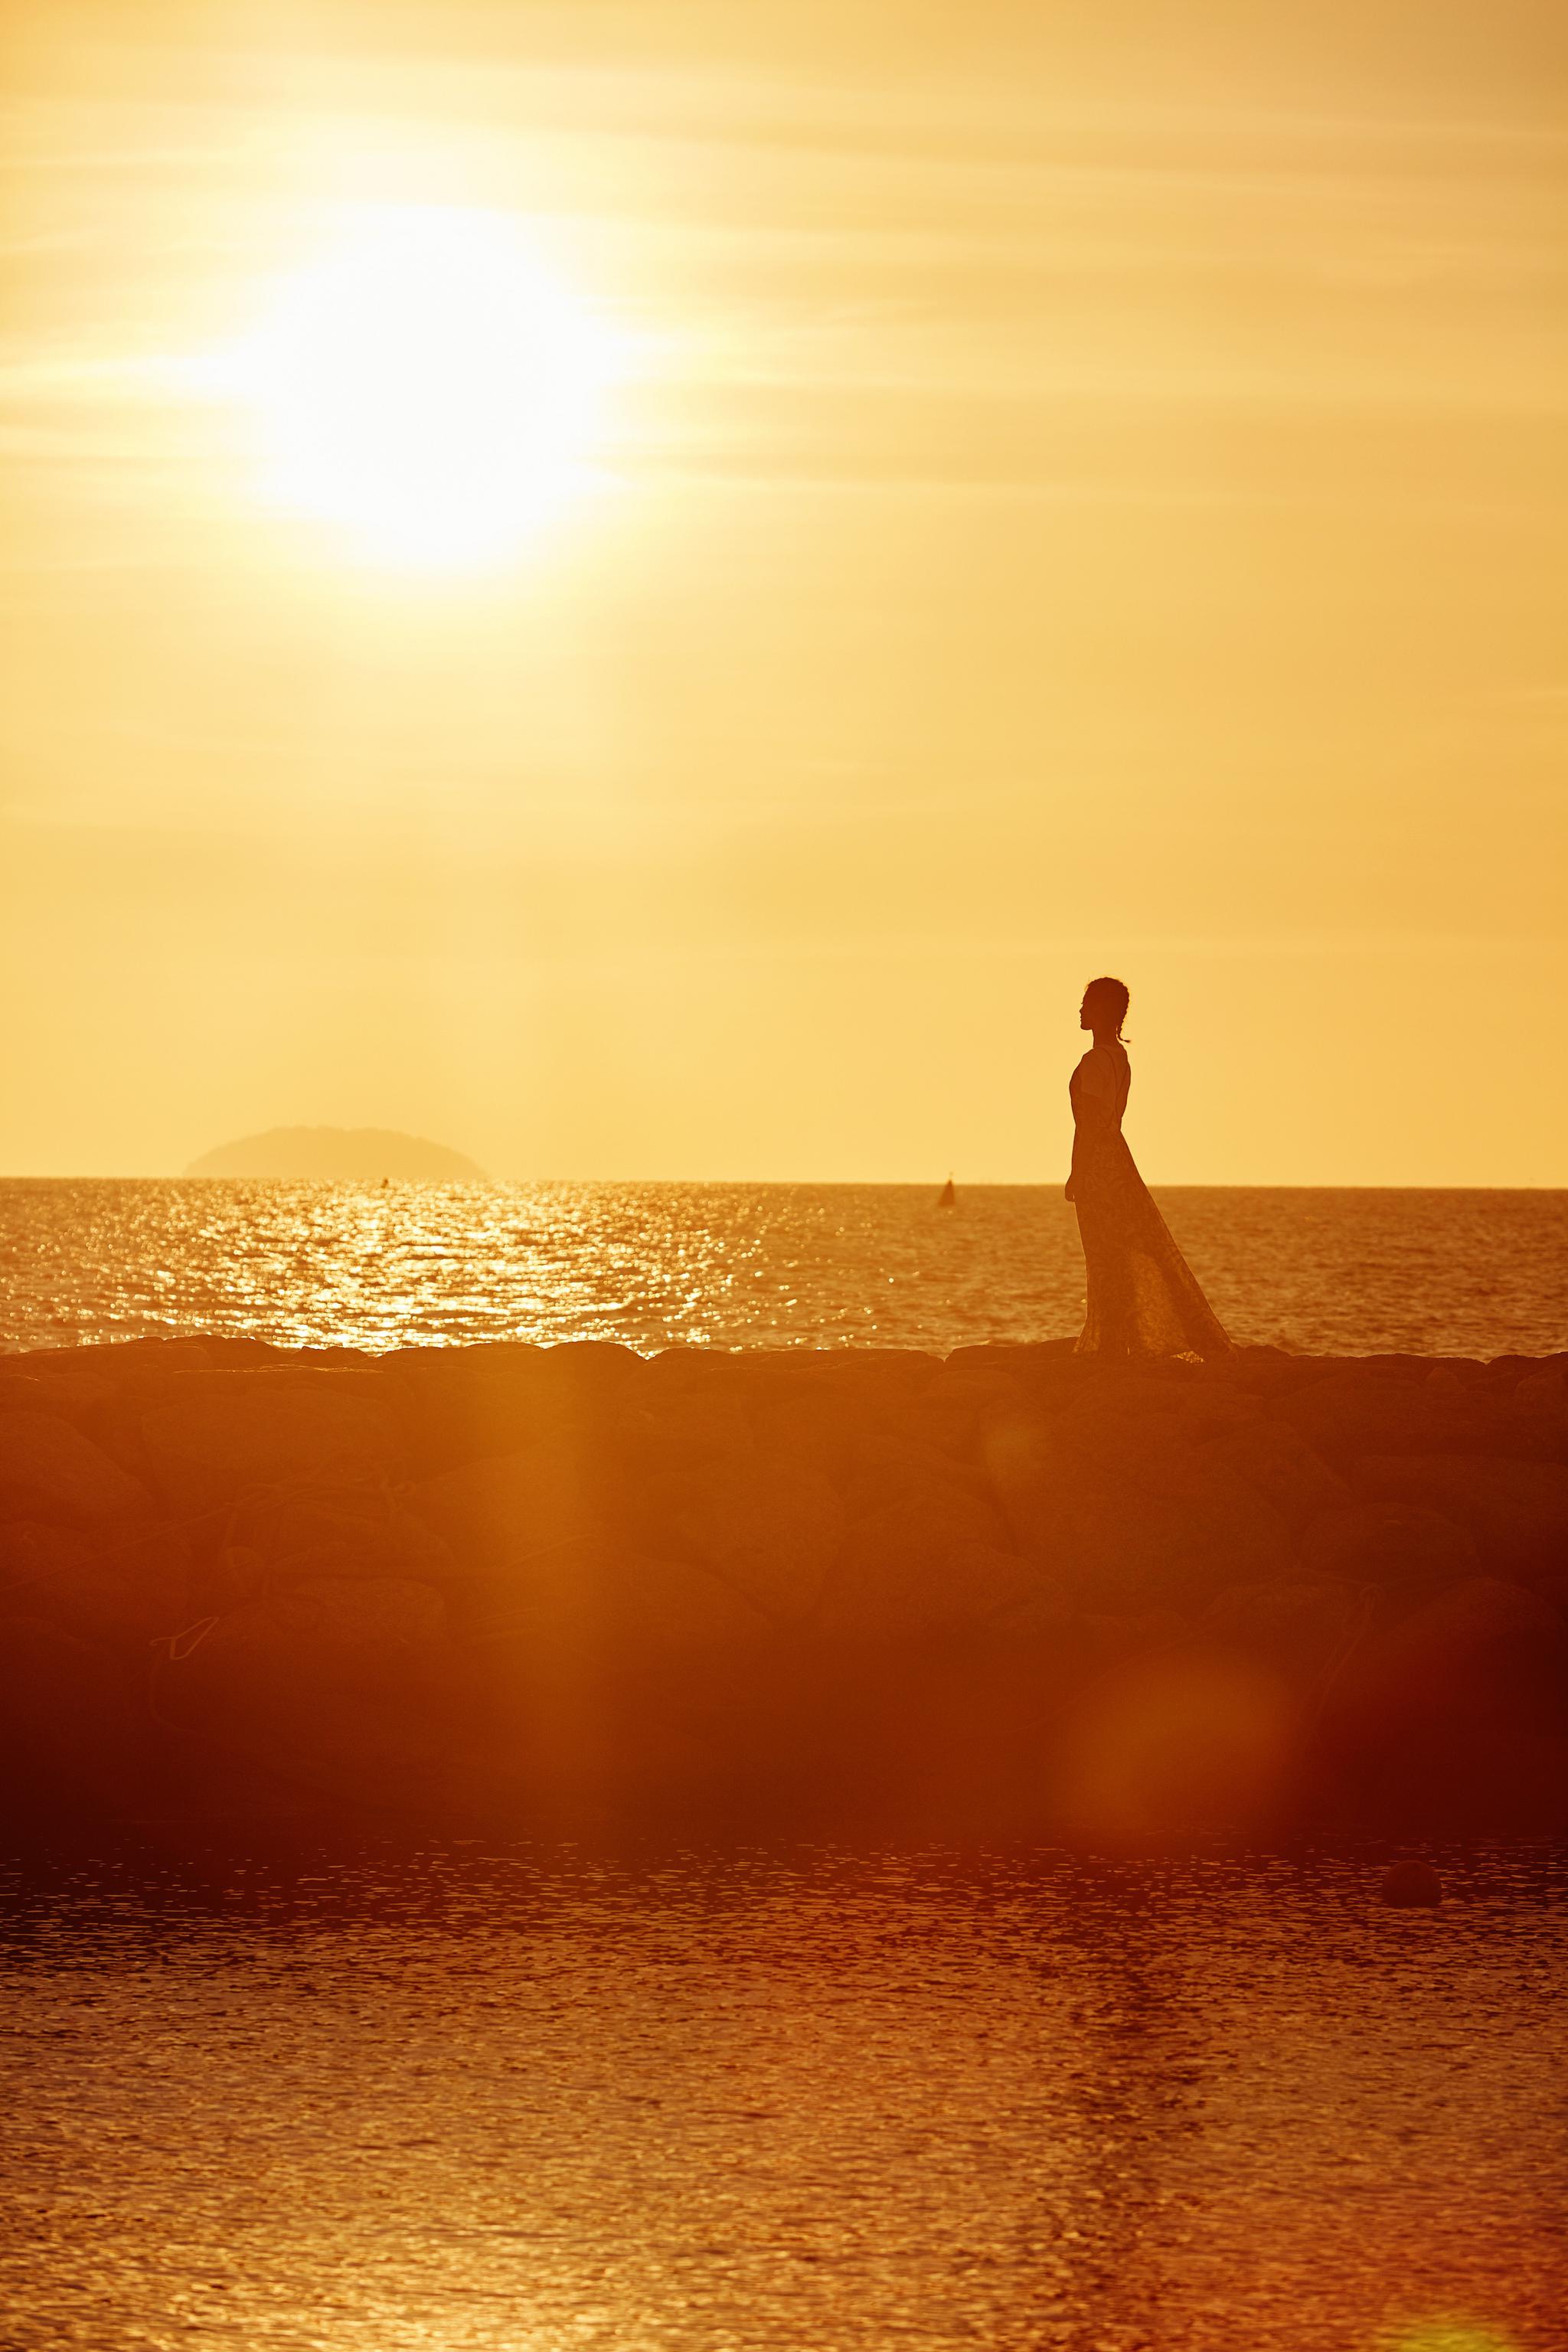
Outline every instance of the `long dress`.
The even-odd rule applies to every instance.
[[[1121,1128],[1131,1083],[1129,1058],[1121,1045],[1098,1044],[1077,1064],[1068,1087],[1075,1123],[1072,1189],[1087,1268],[1087,1318],[1076,1351],[1118,1357],[1209,1359],[1232,1353],[1232,1344],[1184,1259],[1138,1171]]]

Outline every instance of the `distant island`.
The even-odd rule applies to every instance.
[[[277,1129],[226,1143],[191,1162],[184,1173],[195,1178],[288,1178],[333,1181],[377,1181],[386,1179],[436,1182],[485,1181],[485,1171],[461,1153],[425,1139],[385,1129],[320,1127]]]

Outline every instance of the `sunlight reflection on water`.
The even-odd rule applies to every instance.
[[[240,1857],[152,1872],[110,1854],[1,1883],[0,1979],[7,2019],[0,2138],[14,2219],[0,2233],[0,2305],[32,2330],[5,2340],[112,2352],[149,2346],[332,2347],[332,2351],[878,2352],[890,2344],[1179,2352],[1551,2352],[1567,2300],[1559,2027],[1566,1857],[1541,1852],[1440,1856],[1451,1894],[1439,1913],[1388,1913],[1373,1901],[1379,1864],[1352,1855],[1100,1864],[1058,1856],[689,1854],[656,1866],[477,1845],[280,1864]]]
[[[735,1346],[862,1343],[947,1350],[973,1341],[1063,1337],[1080,1325],[1084,1283],[1073,1213],[1054,1189],[977,1187],[943,1212],[930,1189],[909,1187],[605,1184],[370,1186],[206,1181],[0,1182],[1,1342],[11,1347],[196,1331],[254,1335],[298,1345],[605,1339],[648,1349],[676,1342]],[[1193,1191],[1161,1194],[1171,1225],[1234,1336],[1322,1351],[1542,1352],[1568,1346],[1568,1193]]]

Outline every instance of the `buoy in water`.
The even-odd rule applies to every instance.
[[[1396,1907],[1436,1907],[1443,1899],[1442,1883],[1437,1871],[1426,1862],[1416,1859],[1408,1859],[1393,1864],[1385,1874],[1380,1886],[1380,1898],[1385,1905]]]

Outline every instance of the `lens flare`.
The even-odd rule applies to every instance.
[[[1247,1821],[1267,1817],[1289,1762],[1292,1710],[1289,1694],[1277,1678],[1240,1661],[1176,1653],[1137,1657],[1090,1687],[1069,1727],[1064,1751],[1063,1799],[1067,1816],[1079,1836],[1112,1843],[1184,1830],[1203,1820]]]

